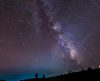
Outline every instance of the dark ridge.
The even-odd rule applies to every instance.
[[[22,81],[78,81],[76,80],[81,81],[88,81],[86,80],[91,81],[96,81],[96,80],[100,81],[100,68],[93,69],[89,68],[87,70],[83,70],[79,72],[74,72],[67,74],[62,75],[54,77],[42,78],[36,78],[24,80],[19,80]]]

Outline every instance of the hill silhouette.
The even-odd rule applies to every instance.
[[[49,77],[46,78],[44,73],[43,75],[43,78],[38,78],[38,73],[35,74],[35,78],[28,79],[24,80],[19,80],[22,81],[98,81],[96,80],[100,81],[100,68],[97,68],[93,69],[89,68],[86,70],[82,70],[78,72],[71,72],[67,74],[57,76]],[[5,80],[0,80],[1,81],[7,81]]]
[[[36,78],[24,80],[19,80],[22,81],[78,81],[76,80],[81,81],[88,81],[86,80],[91,81],[96,81],[96,80],[100,81],[100,69],[98,68],[94,69],[88,68],[87,70],[83,70],[79,72],[73,72],[71,73],[58,76],[45,78]]]

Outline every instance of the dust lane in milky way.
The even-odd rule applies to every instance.
[[[63,73],[68,71],[69,70],[80,69],[84,67],[93,66],[97,66],[100,62],[100,57],[99,53],[100,47],[100,37],[99,39],[100,31],[100,23],[99,25],[100,19],[100,9],[99,4],[100,6],[100,1],[98,0],[97,1],[93,0],[85,0],[87,1],[81,0],[0,0],[0,71],[5,72],[10,72],[10,71],[14,73],[19,72],[17,73],[28,72],[35,72],[35,71],[47,73]]]

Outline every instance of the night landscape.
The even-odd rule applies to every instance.
[[[82,81],[82,80],[86,81],[95,80],[93,81],[99,80],[100,74],[100,0],[0,0],[0,80],[3,81],[70,81],[72,80],[77,81]]]

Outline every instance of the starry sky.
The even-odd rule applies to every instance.
[[[89,67],[95,67],[99,65],[100,63],[100,56],[99,54],[100,48],[100,2],[99,0],[0,0],[0,73],[2,74],[0,78],[6,79],[10,79],[26,78],[33,77],[35,72],[42,74],[50,75],[51,76],[66,73],[70,70],[74,70],[73,71]],[[16,76],[14,77],[12,78],[12,76]]]

